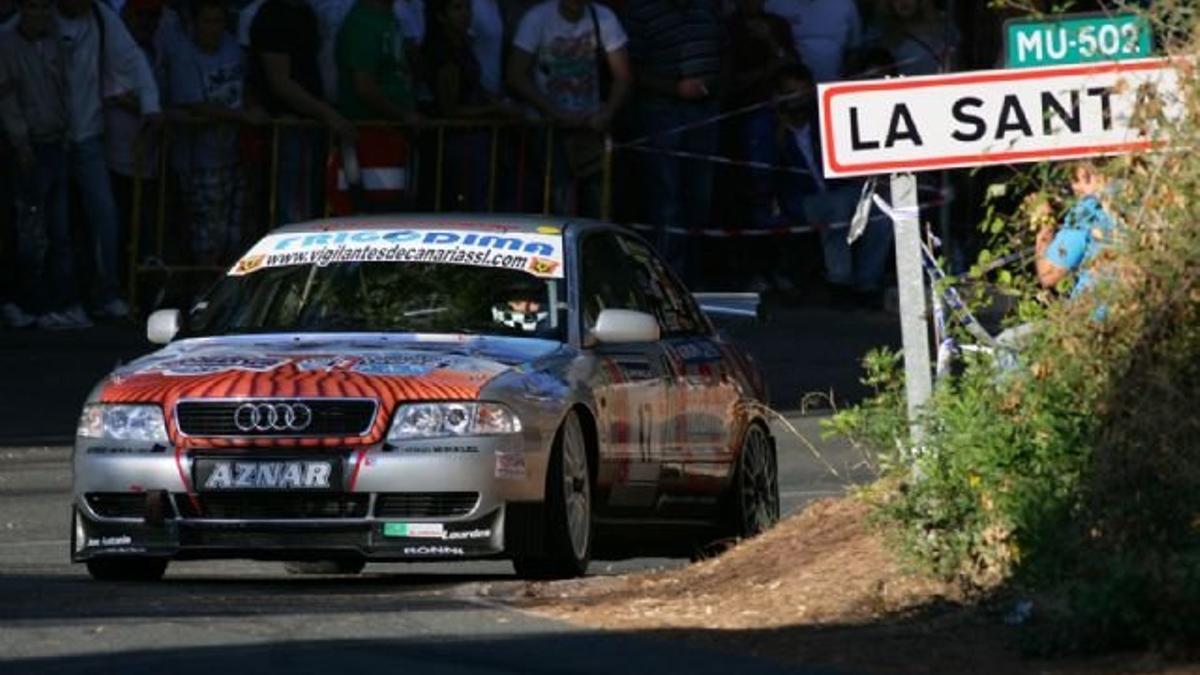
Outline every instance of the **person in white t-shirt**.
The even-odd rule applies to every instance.
[[[847,58],[850,52],[861,45],[863,33],[862,21],[855,0],[766,0],[764,9],[768,13],[777,15],[785,19],[791,27],[796,50],[813,75],[817,83],[841,80],[847,73]]]
[[[628,95],[631,78],[626,47],[627,36],[615,14],[605,6],[585,0],[548,0],[529,10],[519,24],[513,43],[514,49],[508,69],[508,81],[513,90],[537,109],[543,117],[569,127],[587,127],[599,131],[607,129],[614,115]],[[597,51],[602,50],[613,82],[606,98],[601,97],[601,74]]]
[[[614,116],[628,96],[632,82],[627,49],[627,36],[615,14],[605,6],[585,0],[548,0],[529,10],[520,22],[513,41],[513,50],[507,70],[507,80],[512,91],[535,108],[540,115],[560,128],[552,179],[554,211],[564,213],[573,210],[595,216],[600,212],[600,171],[603,149],[602,134],[607,132]],[[569,206],[572,178],[579,192],[575,210]],[[612,82],[602,87],[602,64]]]

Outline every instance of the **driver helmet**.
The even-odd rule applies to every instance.
[[[549,311],[540,302],[519,300],[512,300],[494,305],[492,309],[492,317],[494,322],[505,326],[509,328],[526,332],[534,332],[549,319]]]

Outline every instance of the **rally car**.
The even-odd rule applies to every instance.
[[[752,362],[720,336],[695,300],[646,243],[631,231],[602,223],[468,216],[405,216],[314,221],[277,229],[258,242],[190,310],[159,310],[148,318],[148,338],[166,347],[115,370],[90,392],[79,420],[73,460],[72,557],[98,579],[157,579],[172,559],[235,558],[290,561],[292,571],[356,573],[368,562],[509,558],[522,577],[563,577],[583,574],[597,548],[647,528],[698,525],[735,537],[757,534],[780,517],[775,447],[767,422],[763,381]]]

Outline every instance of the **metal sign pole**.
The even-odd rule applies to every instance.
[[[920,237],[917,183],[912,173],[891,175],[891,216],[893,221],[906,387],[907,408],[913,446],[920,446],[923,431],[917,420],[921,408],[930,398],[932,391],[931,365],[927,323],[927,302],[925,290]]]

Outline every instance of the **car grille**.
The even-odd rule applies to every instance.
[[[479,499],[478,492],[426,492],[424,493],[379,493],[376,500],[375,513],[376,518],[427,518],[461,516],[468,514],[474,509]]]
[[[364,518],[368,511],[369,495],[365,493],[343,494],[304,494],[263,492],[236,494],[200,494],[194,496],[195,502],[186,494],[176,494],[175,500],[182,518],[196,518],[246,520],[332,519],[349,518]]]
[[[374,420],[377,406],[373,399],[240,399],[228,401],[181,401],[176,406],[176,418],[179,431],[189,436],[212,437],[272,437],[359,436],[368,432]],[[253,405],[302,404],[311,409],[311,422],[302,429],[279,428],[247,431],[239,428],[235,418],[239,408],[247,404]]]

